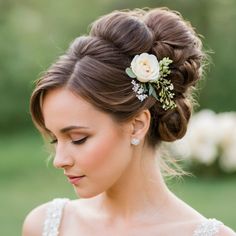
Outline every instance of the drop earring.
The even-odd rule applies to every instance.
[[[140,140],[136,138],[132,138],[131,140],[131,144],[136,146],[140,144]]]

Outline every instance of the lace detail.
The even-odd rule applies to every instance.
[[[60,224],[63,208],[65,204],[65,203],[69,201],[69,199],[64,198],[58,199],[55,199],[51,202],[49,204],[46,215],[46,220],[45,218],[43,232],[42,236],[58,236],[59,232],[58,229]]]
[[[199,227],[195,230],[193,236],[212,236],[216,235],[219,231],[221,225],[223,225],[223,223],[215,219],[209,219],[201,223]]]

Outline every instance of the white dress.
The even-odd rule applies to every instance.
[[[57,198],[50,202],[48,207],[47,212],[46,218],[44,224],[43,235],[41,236],[59,236],[59,228],[64,206],[69,200],[70,199],[64,198]],[[216,236],[219,230],[221,225],[223,225],[223,223],[215,219],[208,219],[204,221],[196,228],[196,229],[193,234],[193,236]]]

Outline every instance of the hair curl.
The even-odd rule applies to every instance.
[[[45,93],[55,88],[61,87],[65,87],[78,94],[99,109],[111,115],[115,119],[120,122],[128,120],[144,109],[149,109],[151,116],[151,121],[150,128],[147,135],[147,140],[149,144],[154,146],[161,141],[173,141],[182,138],[186,132],[188,122],[191,115],[192,106],[191,101],[191,89],[202,76],[202,67],[205,55],[202,49],[202,45],[201,41],[189,23],[183,20],[180,14],[165,8],[157,8],[153,10],[116,11],[102,17],[94,22],[91,27],[89,35],[79,37],[74,40],[65,54],[59,58],[37,82],[31,97],[31,112],[33,120],[37,127],[43,130],[45,129],[42,111],[42,103]],[[173,62],[171,65],[171,73],[167,79],[170,79],[174,86],[176,108],[167,111],[163,110],[160,103],[150,95],[144,102],[140,102],[133,93],[130,78],[126,75],[125,70],[129,66],[134,55],[143,53],[144,52],[153,53],[160,60],[164,57],[169,57]]]

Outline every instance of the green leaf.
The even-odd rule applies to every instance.
[[[138,76],[135,75],[130,67],[127,67],[129,68],[125,68],[127,69],[125,70],[127,75],[131,78],[135,78]]]
[[[153,90],[152,95],[156,100],[159,100],[155,90]]]
[[[155,91],[154,87],[149,83],[148,86],[149,84],[149,97],[153,92],[154,91]]]
[[[144,88],[144,93],[146,93],[147,92],[149,87],[147,89],[147,85],[149,84],[142,84],[143,90]]]

